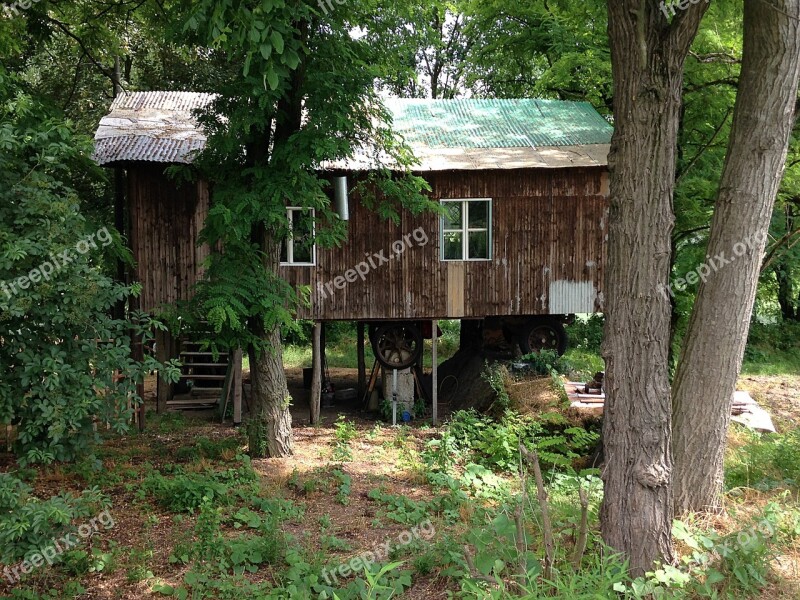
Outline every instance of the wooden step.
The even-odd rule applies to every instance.
[[[204,367],[223,368],[227,368],[227,363],[212,363],[186,362],[188,363],[183,363],[182,367]]]
[[[226,379],[226,375],[222,374],[222,375],[195,374],[188,373],[190,374],[181,374],[180,379],[206,380],[212,380],[223,381]]]
[[[180,355],[183,356],[213,356],[213,352],[202,352],[190,351],[188,352],[181,352]],[[225,352],[220,352],[217,356],[223,357],[227,357],[229,353]]]
[[[195,394],[204,395],[213,395],[219,397],[223,387],[212,387],[192,386],[190,394],[195,395]]]
[[[218,398],[210,398],[206,400],[196,398],[192,399],[169,400],[166,405],[169,407],[174,406],[179,407],[196,406],[194,405],[208,406],[213,405],[218,403]]]

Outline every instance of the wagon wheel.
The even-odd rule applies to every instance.
[[[522,352],[526,354],[543,350],[549,350],[554,351],[561,355],[566,351],[567,343],[567,336],[563,325],[556,321],[537,321],[535,320],[528,323],[524,326],[520,340],[520,345]]]
[[[416,325],[408,323],[392,323],[379,326],[372,337],[373,350],[376,358],[381,365],[391,369],[404,369],[413,365],[419,357],[423,349],[422,335]]]

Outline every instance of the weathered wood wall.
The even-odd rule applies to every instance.
[[[130,246],[137,264],[133,276],[134,280],[142,282],[143,288],[140,303],[141,310],[150,311],[156,310],[163,304],[189,299],[194,285],[202,275],[202,265],[209,253],[206,245],[197,246],[196,242],[208,211],[209,202],[208,187],[205,182],[177,186],[163,175],[166,165],[136,164],[128,167],[128,197],[130,221]]]
[[[602,311],[602,287],[608,216],[608,186],[606,168],[433,173],[427,175],[435,199],[492,198],[492,259],[488,261],[445,262],[440,260],[439,216],[432,214],[415,216],[405,213],[399,226],[381,220],[350,197],[349,239],[343,247],[332,249],[317,248],[317,266],[282,266],[282,275],[294,285],[311,285],[312,304],[298,316],[322,320],[359,319],[434,319],[499,315],[557,314]],[[333,282],[381,251],[391,260],[386,264],[377,264],[365,276],[338,289]],[[391,245],[419,227],[429,241],[422,245],[412,238],[402,254],[395,255]]]

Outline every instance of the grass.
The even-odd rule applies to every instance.
[[[327,325],[330,330],[326,344],[326,356],[329,368],[356,368],[358,363],[357,356],[357,335],[354,323],[336,323]],[[284,363],[287,368],[306,368],[312,366],[312,352],[310,340],[289,339],[284,347]],[[439,326],[442,332],[438,339],[438,363],[440,364],[452,356],[458,349],[460,325],[458,321],[440,321]],[[424,340],[423,363],[426,368],[432,367],[432,340]],[[365,360],[368,366],[375,360],[371,345],[367,339],[365,346]]]
[[[533,486],[523,506],[523,531],[530,570],[519,586],[510,584],[511,565],[519,564],[515,515],[521,499],[513,443],[506,449],[507,462],[494,460],[510,437],[511,416],[501,423],[463,417],[442,428],[384,428],[353,415],[333,426],[295,428],[295,456],[286,459],[250,460],[241,455],[246,442],[240,430],[168,413],[148,419],[148,431],[123,438],[109,434],[97,454],[103,462],[99,471],[83,464],[29,470],[27,479],[40,496],[95,486],[110,499],[116,526],[96,537],[66,564],[42,567],[13,590],[0,589],[15,598],[69,599],[82,587],[93,597],[112,597],[124,600],[146,597],[252,598],[261,600],[320,597],[320,572],[339,573],[327,596],[350,600],[393,597],[410,600],[613,597],[638,598],[632,591],[636,585],[672,586],[676,571],[659,574],[660,580],[629,582],[610,556],[604,558],[597,520],[603,485],[594,474],[577,474],[563,463],[546,475],[556,539],[557,572],[550,583],[543,580],[540,568],[542,552],[541,515]],[[758,541],[756,554],[733,545],[734,552],[712,566],[724,579],[711,585],[717,596],[670,587],[667,598],[795,598],[800,560],[794,550],[800,539],[800,512],[796,500],[800,475],[800,437],[795,430],[779,436],[760,436],[733,427],[727,465],[727,516],[685,520],[678,546],[681,557],[692,555],[691,543],[709,543],[713,551],[768,517],[777,534]],[[570,566],[580,514],[578,487],[590,492],[588,549],[577,572]],[[341,575],[340,565],[386,546],[387,554],[370,570]],[[680,571],[704,586],[709,569],[683,566]],[[553,453],[560,447],[538,434],[535,439]],[[488,587],[484,578],[498,576],[505,590]],[[629,593],[613,593],[614,584],[625,586]]]

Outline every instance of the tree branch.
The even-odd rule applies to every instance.
[[[701,63],[712,63],[735,64],[741,64],[741,58],[732,55],[727,53],[721,52],[716,53],[700,54],[690,51],[689,55]]]
[[[676,186],[687,172],[691,169],[704,152],[711,146],[721,131],[731,114],[733,110],[731,106],[727,111],[723,119],[720,123],[707,143],[701,147],[687,165],[677,177],[676,180]]]
[[[77,43],[83,53],[92,63],[99,70],[101,74],[109,79],[114,84],[114,75],[113,70],[104,67],[91,53],[80,38],[69,29],[67,25],[57,20],[46,14],[43,15],[46,20],[54,25],[66,35]]]

